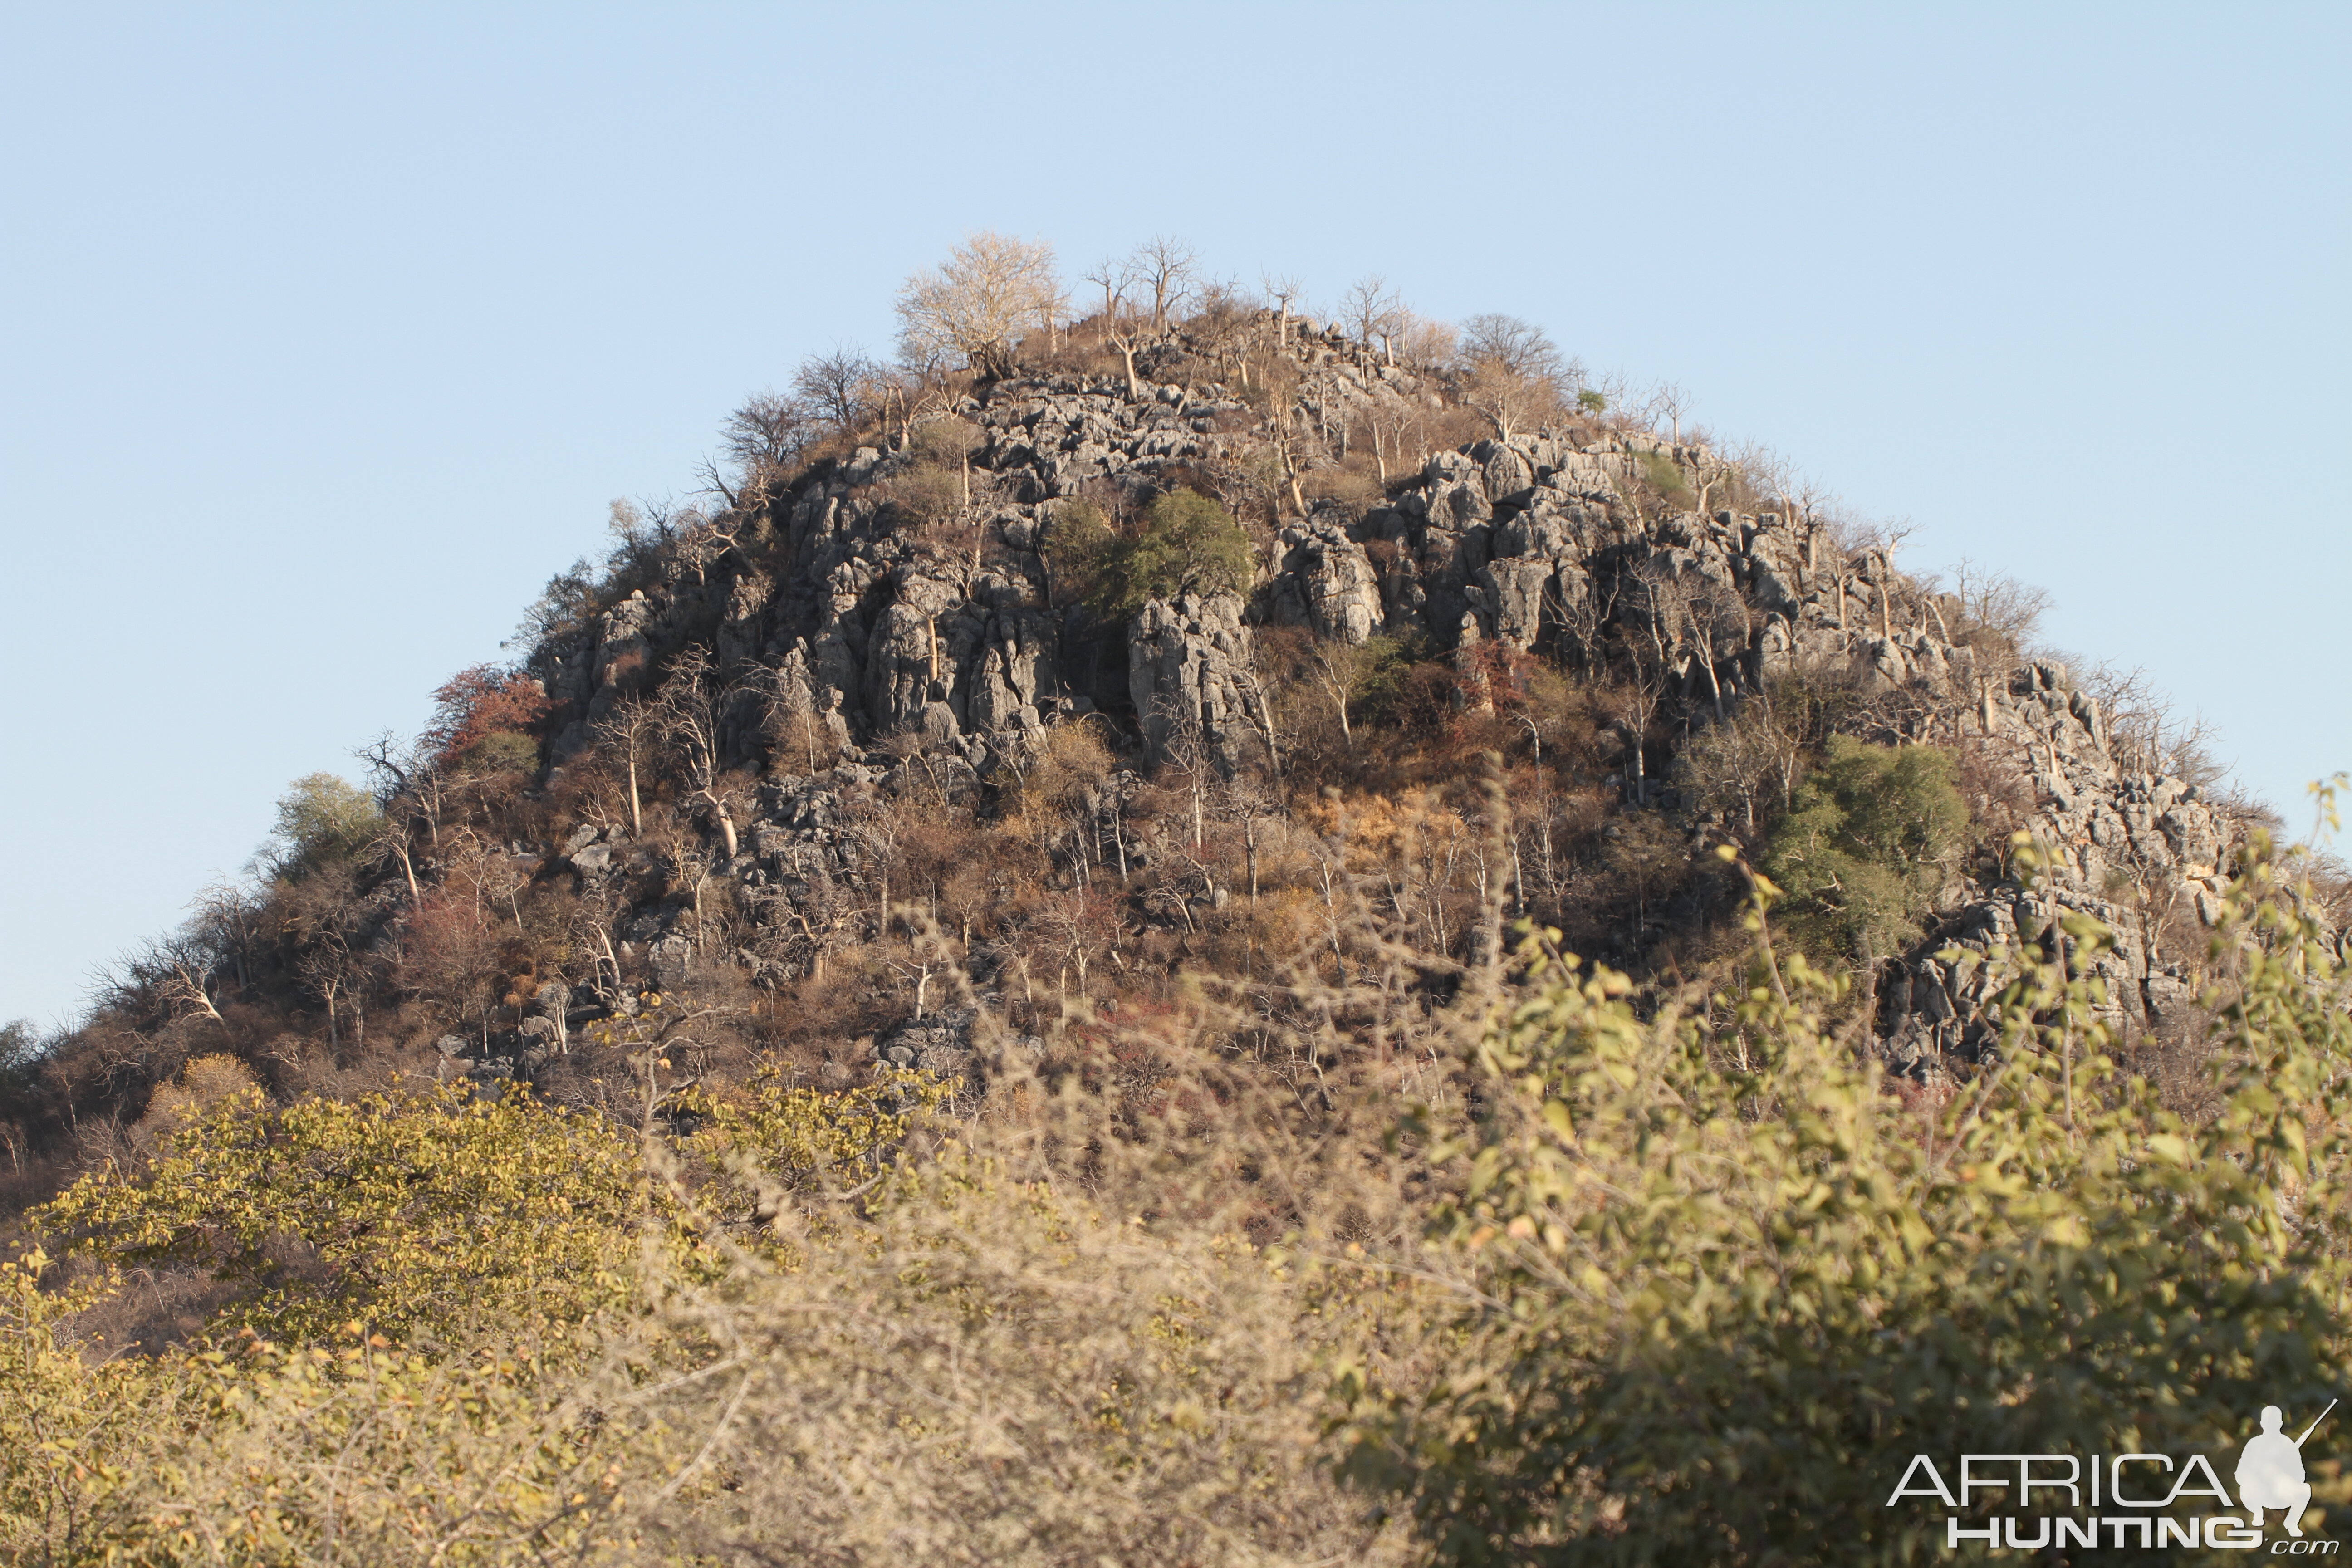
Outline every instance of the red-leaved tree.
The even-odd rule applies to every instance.
[[[499,732],[530,734],[553,706],[538,680],[484,663],[461,671],[436,691],[434,717],[420,737],[420,750],[435,766],[447,766],[486,736]]]

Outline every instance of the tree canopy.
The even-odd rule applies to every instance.
[[[262,854],[274,874],[293,879],[356,854],[380,831],[383,819],[372,795],[341,777],[322,771],[297,779],[278,801],[271,837]]]
[[[1150,600],[1171,601],[1186,594],[1243,593],[1249,587],[1255,566],[1249,537],[1223,505],[1192,490],[1180,489],[1160,496],[1149,508],[1141,530],[1133,536],[1108,542],[1098,579],[1097,602],[1105,615],[1122,619],[1132,616]]]
[[[1969,813],[1955,783],[1956,764],[1949,752],[1932,746],[1885,747],[1832,735],[1826,744],[1826,761],[1797,791],[1793,806],[1770,834],[1764,868],[1787,895],[1800,930],[1827,952],[1870,956],[1886,955],[1918,934],[1920,919],[1948,875],[1968,835]]]
[[[897,303],[902,354],[913,365],[960,357],[981,376],[994,377],[1011,374],[1013,351],[1022,331],[1043,322],[1061,299],[1052,246],[982,231],[958,246],[940,266],[913,274],[902,288]]]

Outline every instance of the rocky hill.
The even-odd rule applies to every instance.
[[[2119,933],[2101,966],[2113,1025],[2144,1047],[2185,1039],[2214,890],[2242,822],[2112,729],[2097,698],[1970,601],[1896,572],[1891,549],[1704,446],[1548,384],[1532,425],[1478,395],[1479,365],[1423,357],[1267,309],[1144,327],[1098,316],[990,375],[932,374],[780,437],[774,407],[748,406],[709,506],[624,518],[613,560],[554,582],[519,668],[476,671],[444,692],[443,724],[414,748],[379,747],[380,795],[331,832],[294,810],[276,875],[131,963],[89,1024],[19,1086],[14,1137],[60,1151],[132,1136],[149,1094],[192,1056],[227,1051],[274,1089],[331,1088],[397,1068],[539,1080],[549,1093],[597,1100],[596,1023],[663,1003],[704,1012],[710,1073],[781,1052],[833,1083],[892,1062],[987,1079],[977,1014],[1042,1049],[1049,1021],[1176,1007],[1189,974],[1248,983],[1291,964],[1350,972],[1343,905],[1418,955],[1409,984],[1441,992],[1463,965],[1492,962],[1522,916],[1642,974],[1685,973],[1733,941],[1741,884],[1709,850],[1726,843],[1760,865],[1832,736],[1939,754],[1969,811],[1966,841],[1914,858],[1932,874],[1897,942],[1861,936],[1821,954],[1854,969],[1856,1045],[1927,1080],[1968,1072],[1986,1049],[1984,973],[1938,952],[2065,940],[2056,916],[2079,910]],[[1233,554],[1176,532],[1159,502],[1205,497]],[[2019,829],[2047,844],[2053,875],[2029,889],[2007,852]]]

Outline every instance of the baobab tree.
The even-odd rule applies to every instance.
[[[1197,265],[1194,251],[1181,241],[1158,235],[1136,248],[1127,266],[1139,285],[1150,290],[1152,295],[1152,326],[1155,332],[1165,332],[1171,311],[1190,290]]]
[[[1049,315],[1060,295],[1052,247],[982,231],[955,248],[940,266],[913,274],[902,288],[897,303],[902,352],[910,364],[929,364],[959,356],[982,378],[998,379],[1013,373],[1014,350],[1020,331]]]
[[[1140,396],[1139,384],[1135,366],[1136,354],[1143,345],[1140,319],[1125,316],[1118,308],[1108,310],[1103,318],[1105,337],[1120,354],[1128,397],[1133,401]]]
[[[1367,351],[1372,349],[1375,337],[1382,341],[1384,357],[1390,364],[1394,364],[1392,320],[1401,303],[1381,277],[1374,274],[1359,280],[1340,298],[1339,314]]]
[[[1133,280],[1129,262],[1106,257],[1082,276],[1081,281],[1097,286],[1102,290],[1103,302],[1101,315],[1107,322],[1118,312],[1126,291]]]
[[[1262,278],[1261,283],[1265,295],[1276,302],[1277,312],[1277,346],[1288,344],[1293,304],[1303,293],[1303,285],[1295,276],[1268,274]]]

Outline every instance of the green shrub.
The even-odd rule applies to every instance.
[[[1415,689],[1414,675],[1424,668],[1440,670],[1450,683],[1454,673],[1450,664],[1438,664],[1438,651],[1424,633],[1412,632],[1401,636],[1377,636],[1368,639],[1360,651],[1363,673],[1356,688],[1352,706],[1364,722],[1388,727],[1405,725],[1412,719],[1424,716],[1424,694]],[[1441,700],[1450,705],[1450,693]]]
[[[1076,499],[1055,501],[1044,521],[1042,547],[1055,604],[1095,603],[1099,595],[1104,569],[1111,562],[1118,541],[1101,510],[1089,502]]]
[[[1688,483],[1680,465],[1663,453],[1642,454],[1641,460],[1643,475],[1650,485],[1664,500],[1675,500],[1685,499],[1690,494]]]
[[[466,777],[520,773],[536,773],[539,764],[540,744],[533,737],[511,731],[494,731],[472,742],[455,759],[456,771]]]
[[[1255,574],[1254,555],[1248,535],[1221,504],[1194,491],[1179,489],[1157,498],[1147,512],[1143,529],[1133,537],[1115,541],[1105,553],[1094,596],[1098,610],[1108,617],[1123,620],[1135,615],[1148,600],[1170,601],[1186,594],[1244,593]]]
[[[1999,1063],[1950,1100],[1910,1102],[1818,1022],[1841,983],[1764,949],[1747,984],[1647,1020],[1629,1004],[1627,979],[1530,945],[1526,993],[1477,1051],[1480,1116],[1425,1111],[1406,1131],[1444,1175],[1423,1266],[1454,1292],[1442,1363],[1406,1388],[1351,1368],[1339,1382],[1352,1412],[1350,1473],[1406,1499],[1444,1564],[1908,1564],[1947,1560],[1943,1509],[1887,1503],[1915,1454],[1930,1454],[1948,1479],[1961,1453],[2210,1453],[2222,1465],[2267,1403],[2316,1415],[2334,1394],[2347,1344],[2347,1062],[2352,1059],[2347,972],[2324,920],[2257,855],[2235,887],[2224,923],[2233,988],[2219,1000],[2220,1114],[2188,1124],[2108,1056],[2101,985],[2082,976],[2111,940],[2095,921],[2068,916],[2073,963],[2000,954]],[[1980,1490],[1958,1510],[1972,1528],[2018,1499]],[[2348,1489],[2334,1465],[2314,1466],[2316,1500],[2341,1505]]]
[[[1956,763],[1949,752],[1928,746],[1885,747],[1832,735],[1824,763],[1799,787],[1791,808],[1769,836],[1764,868],[1785,893],[1795,930],[1817,953],[1872,959],[1892,953],[1919,935],[1921,920],[1965,846],[1969,816],[1956,784]]]
[[[293,880],[358,854],[382,829],[383,817],[373,799],[364,791],[336,775],[320,772],[295,781],[278,803],[276,824],[261,856],[275,875]]]

